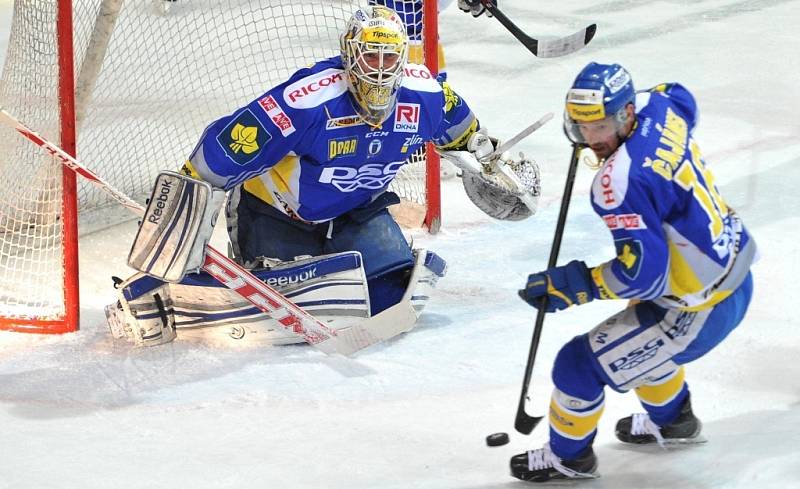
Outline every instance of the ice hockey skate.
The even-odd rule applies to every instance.
[[[644,413],[638,413],[621,419],[616,423],[615,434],[620,441],[633,444],[650,444],[657,443],[663,447],[703,443],[708,441],[700,435],[702,428],[702,423],[692,412],[690,397],[687,397],[682,406],[679,416],[671,423],[662,427],[657,425]]]
[[[524,453],[513,456],[510,461],[511,476],[524,481],[538,483],[571,479],[588,479],[600,477],[597,473],[598,460],[590,445],[579,457],[572,460],[562,460],[550,450],[549,444],[545,444],[542,448],[528,451]]]

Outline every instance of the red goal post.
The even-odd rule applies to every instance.
[[[86,163],[95,173],[142,203],[158,170],[179,168],[210,121],[248,102],[301,67],[338,53],[338,36],[353,10],[365,2],[346,0],[272,0],[263,3],[228,0],[29,0],[15,3],[8,48],[0,82],[0,107]],[[0,127],[0,330],[62,334],[79,329],[78,239],[128,218],[115,202],[65,169],[46,152],[6,127]],[[435,232],[440,222],[438,157],[431,151],[405,167],[392,189],[425,208],[425,225]],[[419,44],[432,71],[437,71],[436,0],[425,0]],[[412,7],[419,0],[394,0]]]

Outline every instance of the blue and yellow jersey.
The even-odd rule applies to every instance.
[[[713,176],[705,164],[700,149],[691,134],[698,117],[696,103],[691,93],[679,84],[666,84],[636,95],[637,122],[632,135],[603,165],[593,181],[591,196],[594,211],[602,217],[613,236],[617,257],[592,269],[598,297],[650,300],[661,306],[695,310],[709,307],[727,297],[746,277],[756,254],[755,244],[739,218],[726,204],[715,185]]]
[[[423,65],[407,64],[394,111],[380,127],[368,126],[357,114],[349,92],[340,57],[334,57],[297,72],[289,79],[233,113],[214,122],[208,126],[184,169],[219,188],[229,189],[242,184],[245,190],[286,215],[307,222],[325,222],[370,202],[374,196],[384,191],[411,154],[429,140],[444,148],[465,147],[467,138],[479,128],[478,121],[465,102],[445,83],[439,83]]]

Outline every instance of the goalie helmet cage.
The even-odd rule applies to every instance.
[[[179,168],[209,122],[245,104],[302,67],[338,53],[338,37],[351,13],[363,2],[353,0],[177,0],[166,4],[164,0],[29,0],[15,2],[8,49],[0,83],[0,107],[59,145],[121,191],[143,203],[159,170]],[[64,333],[79,329],[78,215],[81,235],[121,222],[129,216],[111,198],[79,179],[45,151],[4,126],[0,128],[0,329],[40,333]],[[436,232],[440,221],[438,155],[431,150],[414,155],[391,187],[404,198],[425,206],[425,226]],[[399,0],[381,0],[401,13],[410,31],[413,60],[424,60],[434,74],[438,69],[436,0]]]

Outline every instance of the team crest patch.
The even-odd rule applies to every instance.
[[[643,255],[643,247],[641,241],[628,238],[615,240],[615,246],[617,253],[617,259],[622,265],[621,270],[624,275],[631,280],[635,280],[640,272]]]
[[[445,98],[445,113],[450,113],[453,109],[458,107],[462,105],[462,102],[460,98],[452,89],[448,83],[444,82],[442,85]]]
[[[249,109],[245,109],[234,118],[218,135],[217,140],[227,156],[238,165],[245,165],[252,161],[259,153],[266,143],[272,139],[271,135]]]

